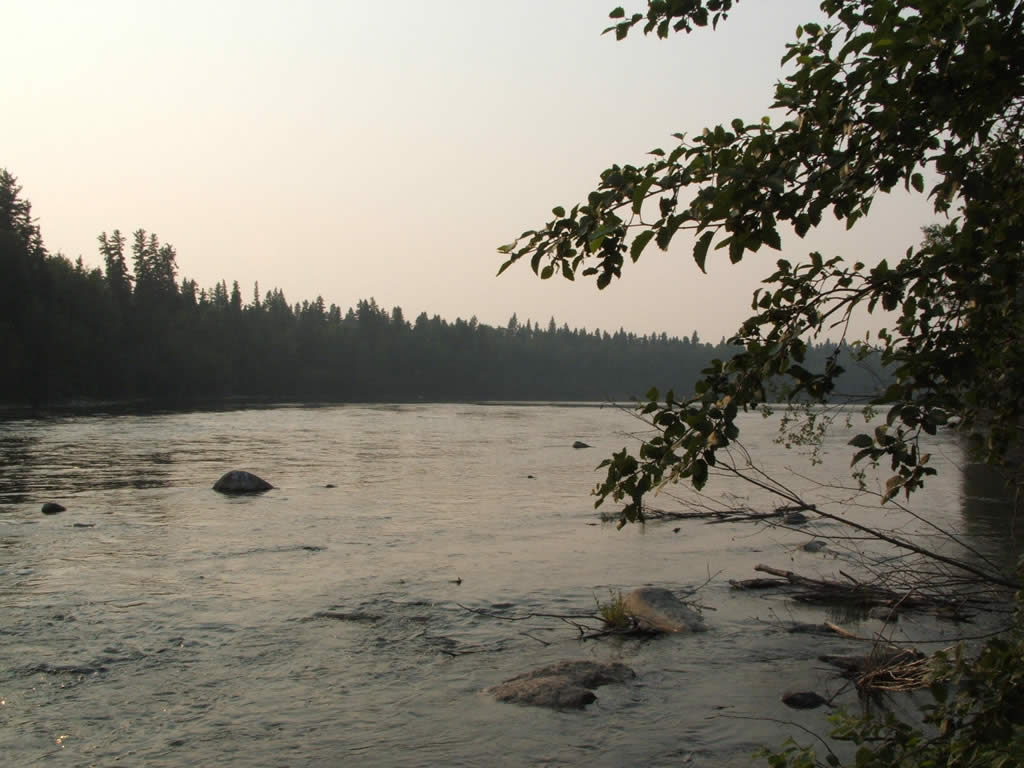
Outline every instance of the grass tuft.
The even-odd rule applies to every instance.
[[[632,624],[631,618],[625,609],[625,603],[621,591],[616,592],[609,590],[609,601],[602,603],[596,599],[598,615],[608,629],[629,629]]]

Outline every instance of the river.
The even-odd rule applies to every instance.
[[[0,750],[6,765],[110,766],[526,765],[569,766],[746,765],[757,746],[807,736],[784,720],[826,733],[825,711],[794,712],[779,703],[784,689],[836,692],[840,686],[816,655],[850,650],[848,641],[787,633],[787,621],[822,621],[822,611],[770,596],[730,591],[727,578],[752,578],[757,562],[825,575],[836,572],[834,555],[801,551],[804,533],[739,524],[659,523],[617,529],[598,521],[590,492],[598,480],[597,462],[629,443],[642,425],[618,408],[494,404],[277,407],[201,412],[69,416],[0,422]],[[712,577],[698,594],[710,632],[646,640],[579,640],[575,627],[558,620],[503,621],[465,608],[505,615],[587,612],[614,591],[650,583],[682,591]],[[542,663],[574,658],[623,661],[638,673],[634,683],[599,688],[597,702],[583,712],[553,712],[494,702],[483,690]],[[934,463],[944,471],[914,501],[943,527],[966,531],[979,548],[1006,556],[999,501],[965,483],[959,446],[947,440],[936,447]],[[848,476],[848,429],[831,438],[819,467],[773,443],[777,421],[750,414],[743,421],[745,444],[778,472],[790,467],[806,477]],[[211,491],[214,480],[234,467],[254,471],[277,486],[261,496],[230,498]],[[922,618],[893,631],[931,636],[956,630]],[[68,507],[61,515],[43,516],[40,504],[53,499]],[[771,509],[771,501],[728,486],[745,502]],[[870,634],[880,623],[867,620],[850,628]],[[575,439],[593,447],[574,451]]]

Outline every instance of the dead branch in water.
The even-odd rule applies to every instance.
[[[754,570],[770,574],[784,580],[799,591],[792,595],[794,599],[804,602],[819,604],[833,604],[838,603],[868,608],[877,606],[903,610],[924,609],[937,609],[955,618],[963,619],[964,601],[957,602],[943,597],[911,592],[901,592],[874,584],[860,582],[848,574],[841,572],[846,581],[810,577],[760,564]]]
[[[742,590],[755,590],[777,588],[790,586],[790,582],[784,579],[752,578],[754,579],[740,580],[729,579],[729,584],[733,589]]]
[[[876,646],[871,654],[860,656],[841,656],[823,655],[818,659],[840,669],[842,676],[852,681],[859,691],[866,693],[908,691],[928,686],[931,678],[931,658],[914,649],[905,649],[887,645]]]
[[[687,511],[672,511],[648,507],[644,509],[644,517],[646,521],[705,520],[709,524],[716,524],[732,522],[755,522],[781,518],[789,514],[796,512],[816,511],[813,505],[799,505],[780,506],[769,512],[759,512],[747,507],[737,507],[718,509],[702,509]],[[618,519],[618,513],[608,513],[607,520]]]

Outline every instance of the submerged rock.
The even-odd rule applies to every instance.
[[[796,709],[812,709],[817,708],[823,705],[828,705],[830,702],[815,692],[788,692],[783,695],[781,700],[786,706]]]
[[[828,546],[826,541],[816,539],[807,542],[802,545],[802,550],[812,553],[817,553],[827,548]]]
[[[602,663],[591,661],[563,661],[514,677],[488,690],[498,701],[557,709],[582,709],[598,698],[592,689],[611,683],[621,683],[636,676],[630,668],[620,663]]]
[[[899,613],[898,609],[888,606],[873,606],[868,612],[868,617],[888,622],[895,622],[899,620]]]
[[[572,447],[576,449],[580,449],[592,447],[584,442],[578,440],[573,443]]]
[[[41,512],[45,515],[52,515],[60,513],[67,510],[64,506],[55,502],[47,502],[42,505]]]
[[[787,525],[801,525],[807,523],[809,519],[806,515],[798,511],[792,511],[785,514],[782,519],[783,523]]]
[[[682,602],[676,595],[667,589],[654,587],[637,588],[623,597],[623,610],[633,618],[640,629],[662,632],[698,632],[706,629],[701,616]]]
[[[272,485],[254,474],[245,471],[235,470],[225,474],[214,484],[213,490],[227,494],[258,493],[273,489]]]

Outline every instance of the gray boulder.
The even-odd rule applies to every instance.
[[[514,677],[488,690],[498,701],[557,709],[582,709],[597,699],[592,689],[611,683],[621,683],[636,676],[630,668],[620,663],[602,663],[591,661],[563,661]]]
[[[706,629],[701,616],[682,602],[676,595],[667,589],[654,587],[643,587],[634,590],[623,597],[623,610],[634,619],[638,628],[650,631],[663,632],[698,632]]]
[[[573,443],[572,447],[575,449],[582,449],[591,447],[590,445],[582,441],[577,440]]]
[[[235,470],[225,474],[213,485],[213,490],[227,494],[259,493],[272,489],[272,485],[254,474],[244,471]]]
[[[52,515],[60,513],[67,510],[64,506],[55,502],[47,502],[42,505],[41,512],[45,515]]]

